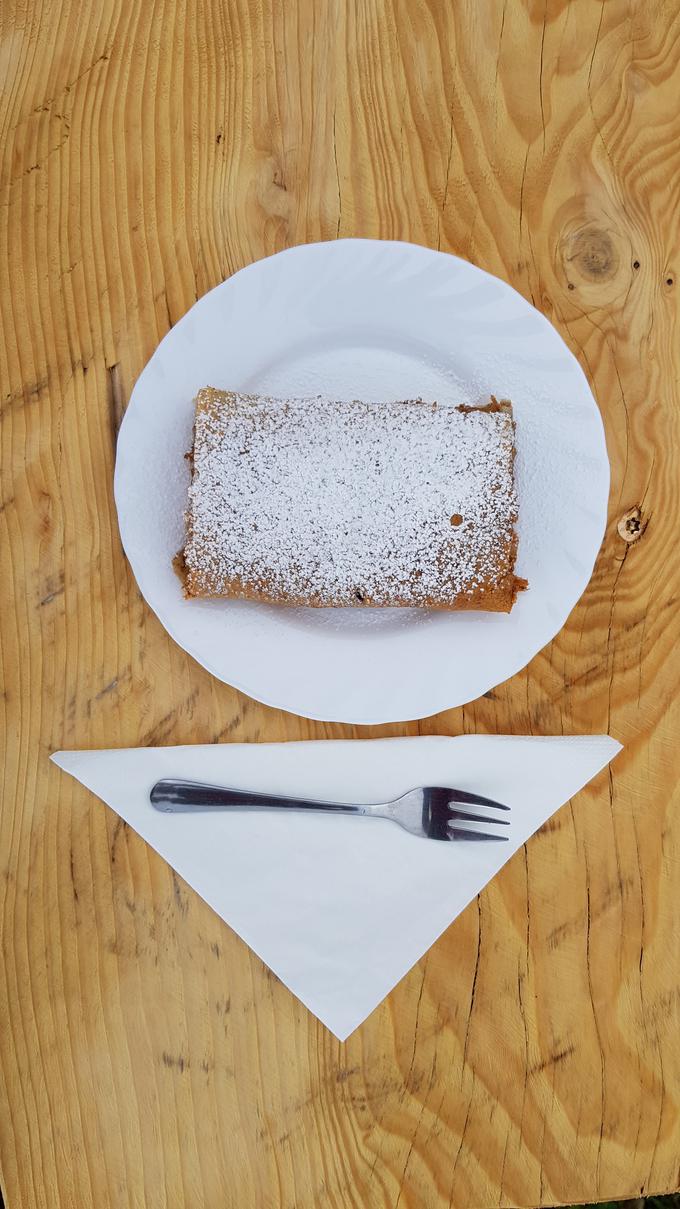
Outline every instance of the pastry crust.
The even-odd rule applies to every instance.
[[[412,607],[509,612],[525,582],[515,576],[517,507],[514,483],[514,425],[511,403],[494,399],[484,407],[452,406],[418,400],[378,404],[324,399],[279,399],[206,388],[197,395],[185,548],[175,562],[187,597],[231,597],[291,606],[334,607]]]

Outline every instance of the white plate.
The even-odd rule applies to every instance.
[[[507,284],[458,258],[410,244],[367,240],[342,240],[294,248],[247,267],[200,299],[164,338],[136,384],[118,436],[115,495],[123,544],[141,591],[172,637],[210,672],[265,703],[316,719],[372,724],[420,718],[472,700],[521,669],[560,630],[589,581],[606,523],[609,469],[601,416],[579,365],[550,323]],[[531,583],[510,615],[403,610],[332,610],[288,609],[254,603],[185,601],[171,560],[182,544],[194,395],[202,385],[283,395],[331,394],[339,398],[397,399],[418,396],[452,402],[486,402],[491,393],[512,398],[517,422],[517,476],[520,512],[518,573]]]

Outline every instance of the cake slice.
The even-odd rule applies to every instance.
[[[484,407],[456,406],[417,400],[377,403],[314,398],[278,398],[206,388],[197,394],[183,570],[186,597],[228,597],[304,606],[420,606],[429,608],[510,611],[524,582],[515,576],[517,506],[513,474],[515,450],[512,404],[493,400]]]

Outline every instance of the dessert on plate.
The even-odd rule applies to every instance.
[[[493,399],[484,406],[452,405],[418,399],[376,403],[326,398],[275,398],[205,387],[197,395],[185,544],[179,559],[186,597],[231,597],[287,605],[323,607],[419,607],[509,612],[525,582],[515,575],[517,504],[514,480],[515,431],[511,402]]]

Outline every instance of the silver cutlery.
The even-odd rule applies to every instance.
[[[490,828],[509,827],[509,819],[501,816],[511,809],[504,804],[476,794],[449,788],[425,787],[412,790],[391,802],[371,804],[344,803],[266,794],[240,790],[185,780],[163,779],[155,784],[150,793],[150,801],[157,810],[168,813],[179,813],[235,809],[248,811],[279,810],[343,813],[391,820],[415,836],[446,841],[505,841],[509,835],[496,832]]]

